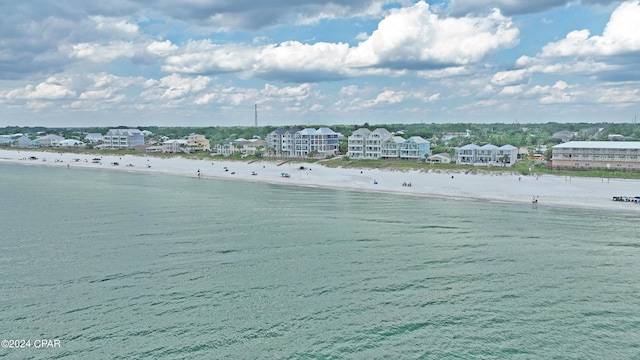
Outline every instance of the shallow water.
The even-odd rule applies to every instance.
[[[502,204],[280,186],[259,183],[204,180],[174,176],[0,164],[1,231],[0,248],[0,334],[7,339],[60,339],[59,349],[0,349],[0,358],[203,358],[294,358],[567,358],[632,358],[640,356],[640,298],[639,294],[640,248],[633,214]]]

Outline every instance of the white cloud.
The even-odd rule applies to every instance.
[[[589,30],[578,30],[570,32],[565,39],[546,45],[539,56],[545,58],[577,56],[608,56],[632,52],[640,50],[640,1],[634,0],[622,3],[612,14],[601,36],[597,35],[591,36]]]
[[[167,56],[175,51],[175,50],[179,48],[168,40],[162,42],[154,41],[146,47],[147,52],[153,55],[163,57]]]
[[[125,19],[111,17],[99,16],[90,16],[89,19],[94,23],[95,29],[101,32],[106,34],[111,37],[118,37],[133,38],[138,36],[139,26],[130,22]]]
[[[600,103],[608,103],[619,104],[621,103],[636,104],[640,103],[640,90],[636,89],[628,88],[624,88],[620,89],[616,88],[609,88],[600,91],[598,95],[597,102]]]
[[[157,101],[166,106],[180,102],[184,101],[188,97],[205,90],[212,79],[204,76],[190,77],[183,77],[177,74],[173,74],[162,78],[158,81],[148,81],[145,85],[149,88],[141,93],[141,97],[149,101]]]
[[[36,85],[28,85],[23,88],[10,90],[2,92],[0,92],[0,96],[8,100],[30,99],[31,100],[57,100],[70,98],[76,95],[75,91],[69,87],[69,79],[61,79],[52,77],[47,79],[47,80]]]
[[[501,71],[495,74],[491,79],[491,83],[498,86],[505,86],[519,84],[523,82],[526,77],[527,71],[523,69],[518,69],[520,70]]]
[[[428,4],[421,1],[410,7],[394,10],[380,22],[377,30],[354,48],[345,43],[320,42],[307,44],[296,41],[287,41],[277,44],[254,47],[237,44],[213,44],[210,40],[192,41],[177,54],[166,58],[162,71],[195,74],[238,72],[244,77],[257,76],[262,78],[298,82],[333,80],[349,77],[369,75],[383,71],[406,69],[431,69],[435,67],[439,71],[477,62],[493,51],[514,46],[518,43],[519,30],[496,10],[485,17],[442,18],[431,12]]]
[[[72,46],[70,57],[89,61],[97,63],[101,63],[110,62],[122,58],[132,57],[135,54],[136,48],[132,42],[123,42],[119,41],[117,42],[112,42],[107,44],[87,43],[80,43]]]
[[[421,1],[411,7],[395,10],[380,22],[376,31],[350,54],[349,63],[354,65],[369,66],[384,64],[391,66],[400,66],[427,67],[437,65],[463,65],[477,62],[489,53],[499,49],[513,47],[518,43],[519,31],[508,18],[503,17],[497,10],[485,17],[442,18],[431,12],[428,3]]]
[[[251,47],[237,44],[229,45],[216,45],[208,39],[197,41],[193,40],[188,42],[184,49],[181,49],[181,54],[167,57],[161,69],[166,72],[175,72],[191,74],[202,74],[220,72],[234,72],[245,71],[250,69],[255,60],[257,50]]]
[[[526,85],[520,84],[522,85],[506,86],[500,91],[501,96],[502,95],[506,95],[511,96],[520,94],[524,92],[525,90]]]

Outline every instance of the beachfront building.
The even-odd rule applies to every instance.
[[[281,156],[290,157],[294,156],[295,152],[295,134],[301,129],[295,128],[293,129],[289,129],[285,131],[282,135],[281,140]]]
[[[266,135],[265,139],[266,143],[266,147],[269,153],[278,156],[280,156],[282,152],[282,139],[287,130],[282,128],[278,128],[271,132]]]
[[[130,149],[138,145],[144,145],[144,136],[140,130],[136,129],[110,129],[104,136],[104,142],[101,148],[106,149],[110,149],[114,150],[121,149]]]
[[[211,150],[210,146],[210,142],[206,138],[204,135],[195,134],[191,134],[186,137],[186,143],[185,148],[190,152],[210,151]]]
[[[49,134],[44,136],[39,137],[32,141],[32,146],[35,147],[58,147],[60,142],[64,140],[65,140],[65,138],[61,136],[53,134]]]
[[[99,144],[103,142],[104,140],[104,135],[100,133],[87,133],[84,138],[87,141],[92,144]]]
[[[387,159],[409,159],[420,160],[425,159],[430,153],[430,142],[419,136],[415,136],[405,139],[399,136],[391,136],[383,141],[381,144],[381,153],[380,158]]]
[[[186,148],[188,143],[187,140],[183,139],[168,139],[170,140],[163,141],[161,145],[162,151],[164,153],[188,153],[188,150]]]
[[[227,156],[236,154],[247,155],[254,155],[262,152],[266,145],[266,141],[262,139],[252,139],[248,140],[243,138],[240,138],[233,141],[226,141],[216,146],[216,154],[223,155]]]
[[[67,139],[60,141],[57,146],[58,148],[73,149],[83,149],[87,146],[86,145],[85,143],[79,140],[75,139]]]
[[[28,136],[21,134],[14,134],[10,135],[0,135],[0,145],[4,146],[15,147],[26,148],[32,146],[32,140]]]
[[[401,146],[406,140],[402,137],[396,135],[384,140],[381,144],[381,157],[385,159],[400,159],[400,152]]]
[[[436,154],[429,156],[427,160],[432,163],[438,163],[447,164],[451,162],[451,155],[447,153],[438,153],[440,154]]]
[[[348,148],[347,156],[351,159],[361,159],[365,158],[365,142],[367,138],[371,133],[371,130],[365,128],[361,128],[356,130],[347,138],[348,142]]]
[[[599,169],[633,171],[640,171],[640,142],[610,141],[570,141],[552,147],[552,167],[559,169]]]
[[[335,155],[339,149],[339,134],[328,128],[321,128],[317,129],[307,128],[294,133],[294,151],[295,157],[303,158],[312,155],[324,156]]]
[[[508,144],[502,146],[497,149],[497,161],[502,164],[509,166],[514,165],[518,158],[518,148],[514,146]]]
[[[476,151],[476,163],[487,164],[495,163],[497,159],[497,151],[498,147],[494,145],[490,144],[486,144],[479,147]]]
[[[369,134],[369,135],[365,140],[365,159],[378,159],[382,157],[382,143],[393,135],[387,130],[383,128],[377,128]]]
[[[477,162],[477,152],[480,147],[475,144],[468,144],[461,147],[456,150],[456,164],[473,164]]]
[[[419,136],[412,136],[404,141],[400,146],[400,159],[410,159],[421,160],[426,159],[430,153],[430,143],[426,140]]]
[[[289,157],[294,156],[295,152],[295,134],[301,130],[296,128],[290,129],[279,128],[267,134],[265,139],[266,143],[266,147],[270,155]]]
[[[372,131],[365,128],[360,128],[352,133],[347,139],[348,143],[348,157],[355,159],[378,159],[383,157],[382,144],[388,139],[392,137],[392,134],[387,130],[383,128],[378,128]]]
[[[499,164],[504,165],[513,165],[517,160],[518,149],[511,145],[505,145],[500,147],[490,144],[479,146],[475,144],[469,144],[456,149],[455,159],[457,164],[490,165],[495,165]]]

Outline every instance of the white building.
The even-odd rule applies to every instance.
[[[352,133],[347,139],[348,141],[348,154],[349,158],[358,159],[380,159],[383,155],[383,148],[382,144],[387,140],[391,138],[392,134],[387,130],[383,128],[378,128],[372,131],[365,128],[360,128]]]
[[[475,144],[468,144],[457,149],[455,157],[457,164],[491,165],[512,165],[517,161],[518,149],[511,145],[505,145],[500,147],[490,144],[486,144],[481,147]]]
[[[321,128],[317,129],[310,128],[306,128],[295,133],[294,138],[294,152],[295,156],[301,158],[306,157],[310,154],[316,154],[319,156],[327,156],[336,154],[339,149],[339,134],[328,128]]]
[[[140,130],[136,129],[111,129],[104,135],[104,142],[101,148],[108,149],[130,149],[138,145],[144,145],[144,136]]]
[[[387,159],[399,159],[401,155],[400,150],[402,145],[406,140],[400,136],[393,136],[381,142],[381,157]]]
[[[94,144],[103,142],[104,140],[104,135],[103,135],[99,133],[89,133],[85,136],[85,140],[89,142]]]
[[[354,131],[348,138],[348,148],[347,156],[351,159],[361,159],[365,158],[365,142],[368,137],[371,133],[370,129],[361,128]]]
[[[81,149],[86,147],[85,143],[76,139],[66,139],[59,142],[57,147],[62,148],[66,148]]]
[[[552,168],[577,169],[603,169],[633,171],[640,171],[640,142],[612,141],[572,141],[557,145],[552,147]]]
[[[32,146],[37,147],[58,147],[60,142],[66,139],[64,137],[53,134],[49,134],[47,135],[36,138],[32,143]]]

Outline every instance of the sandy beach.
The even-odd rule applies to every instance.
[[[640,212],[640,205],[632,203],[611,201],[613,196],[640,196],[640,180],[569,177],[542,175],[523,176],[515,174],[467,174],[460,172],[393,171],[372,169],[330,168],[317,164],[300,163],[294,160],[283,164],[270,161],[225,161],[217,157],[206,160],[195,160],[176,157],[163,158],[140,155],[107,155],[99,156],[84,154],[61,153],[26,150],[15,151],[2,149],[0,153],[0,162],[30,165],[66,167],[176,175],[205,179],[221,179],[234,181],[251,181],[298,186],[304,186],[419,196],[432,196],[463,200],[474,200],[522,203],[531,206],[556,206]],[[531,202],[537,198],[537,205]],[[283,173],[290,176],[284,178]]]

